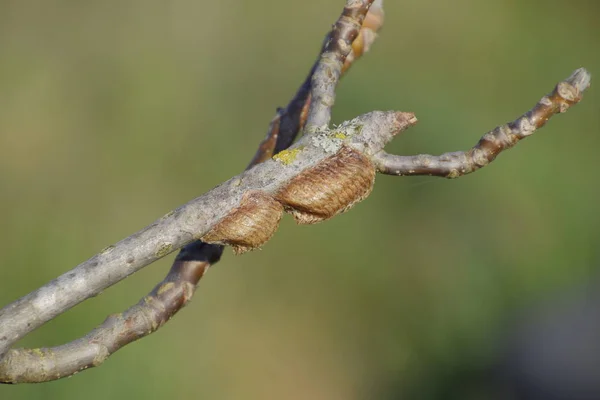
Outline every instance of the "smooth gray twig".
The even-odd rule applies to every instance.
[[[436,156],[425,154],[410,156],[392,155],[382,151],[375,155],[373,160],[379,172],[391,175],[408,176],[425,175],[449,178],[456,178],[473,172],[485,166],[494,160],[499,153],[514,146],[517,142],[532,135],[537,129],[542,127],[554,114],[566,112],[568,108],[581,100],[583,91],[590,86],[591,76],[584,68],[580,68],[564,81],[559,83],[549,95],[545,96],[529,111],[514,121],[498,127],[484,135],[473,149],[463,152],[451,152]]]
[[[311,101],[305,131],[309,133],[325,129],[329,126],[332,108],[335,100],[335,89],[339,81],[346,58],[352,50],[352,43],[358,35],[364,19],[373,0],[348,0],[341,16],[336,23],[324,46],[324,50],[312,78],[311,87]]]
[[[138,303],[122,313],[109,316],[102,324],[83,337],[63,345],[51,348],[27,349],[11,349],[0,361],[0,382],[21,383],[37,383],[64,378],[91,367],[97,366],[104,362],[110,355],[131,342],[154,332],[163,325],[192,298],[197,284],[209,267],[218,261],[221,252],[215,246],[198,242],[195,246],[188,247],[186,251],[179,254],[167,276],[146,296]]]

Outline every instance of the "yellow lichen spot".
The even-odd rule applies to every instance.
[[[158,295],[160,295],[168,291],[174,287],[176,285],[172,282],[168,282],[160,287],[157,292]]]
[[[273,156],[273,159],[281,162],[282,164],[287,165],[291,164],[294,161],[298,154],[302,149],[301,147],[297,148],[288,150],[284,150]]]
[[[155,299],[151,296],[145,296],[143,300],[146,305],[150,305],[153,304]]]
[[[101,250],[102,255],[103,254],[107,254],[114,250],[115,246],[114,245],[110,245]]]
[[[449,179],[454,179],[460,177],[460,173],[456,169],[452,169],[448,174],[446,177]]]
[[[343,140],[347,138],[347,135],[341,132],[334,132],[333,137],[337,139]]]
[[[109,322],[110,320],[112,324],[113,322],[111,321],[119,321],[123,320],[123,316],[122,313],[114,313],[116,314],[111,314],[106,318],[105,323]]]
[[[170,211],[162,217],[162,219],[166,219],[170,217],[175,214],[175,211],[173,210],[171,211]]]
[[[167,255],[172,251],[172,247],[173,247],[171,243],[165,242],[167,243],[162,243],[158,248],[155,253],[156,257],[161,258]]]
[[[43,358],[45,354],[44,353],[40,348],[33,348],[35,349],[31,349],[31,353],[41,358]]]
[[[237,178],[235,179],[231,182],[231,184],[232,186],[237,187],[241,185],[242,184],[242,180],[238,178]]]

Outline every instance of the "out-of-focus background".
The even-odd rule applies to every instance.
[[[598,281],[600,230],[598,171],[600,167],[600,95],[594,83],[584,101],[481,171],[460,179],[378,177],[373,194],[350,212],[317,226],[297,226],[287,216],[276,236],[260,251],[235,258],[228,249],[222,260],[203,280],[193,302],[157,333],[118,352],[101,367],[58,382],[26,386],[0,386],[0,399],[119,399],[144,398],[273,399],[515,399],[539,363],[563,379],[560,361],[550,358],[555,350],[575,357],[597,355],[575,334],[590,330],[573,326],[568,308]],[[343,1],[273,1],[111,0],[91,2],[2,0],[0,12],[0,305],[8,304],[183,203],[244,170],[277,107],[285,105],[310,68],[323,37],[343,8]],[[340,86],[334,114],[335,123],[375,109],[415,111],[421,122],[395,140],[388,150],[399,154],[438,153],[469,148],[486,131],[519,116],[577,67],[584,66],[600,77],[600,3],[587,0],[479,1],[406,0],[386,2],[386,24],[371,52],[353,67]],[[50,323],[19,344],[53,346],[82,335],[112,314],[138,301],[168,270],[173,254]],[[574,331],[553,341],[548,337],[568,325]],[[550,344],[535,354],[531,347],[548,340]],[[534,323],[542,314],[554,327]],[[523,321],[527,321],[527,340],[522,337]],[[600,314],[600,301],[589,311]],[[600,370],[592,365],[578,374]]]

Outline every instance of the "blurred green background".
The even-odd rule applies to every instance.
[[[206,398],[211,399],[358,399],[433,398],[458,373],[493,362],[509,321],[525,308],[592,277],[598,268],[600,96],[594,83],[583,102],[476,174],[455,180],[379,176],[372,195],[352,211],[318,226],[297,226],[286,216],[277,235],[260,251],[235,258],[228,249],[223,259],[202,281],[194,301],[159,332],[116,353],[103,366],[55,383],[25,386],[0,386],[0,399]],[[343,1],[205,1],[177,0],[81,1],[3,0],[0,4],[0,284],[0,305],[8,304],[183,203],[244,170],[277,107],[285,105],[309,69],[323,37],[342,9]],[[600,3],[588,0],[478,1],[411,0],[386,2],[386,24],[371,52],[353,67],[340,86],[334,114],[335,123],[375,109],[414,111],[421,121],[387,148],[396,154],[437,153],[469,148],[486,131],[519,116],[577,67],[584,66],[600,77]],[[133,304],[166,274],[173,254],[27,336],[20,345],[55,345],[82,335],[109,315]]]

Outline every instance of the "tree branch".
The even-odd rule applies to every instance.
[[[324,50],[320,58],[311,82],[311,99],[306,125],[308,132],[314,132],[328,127],[331,117],[331,112],[335,99],[335,89],[341,75],[346,58],[352,49],[352,44],[358,35],[368,10],[374,0],[348,0],[341,17],[337,21],[324,46]]]
[[[326,219],[345,211],[371,189],[372,180],[354,196],[345,191],[335,191],[341,178],[345,182],[355,177],[342,167],[357,159],[369,166],[373,176],[375,171],[368,157],[377,151],[395,135],[416,122],[413,114],[396,112],[373,112],[354,119],[331,132],[315,138],[305,137],[282,157],[266,161],[218,186],[212,190],[171,212],[142,230],[108,248],[42,287],[0,310],[0,343],[3,354],[16,341],[49,320],[82,301],[95,295],[147,265],[194,240],[230,245],[239,253],[260,247],[273,235],[284,210],[293,213],[299,223],[311,223]],[[14,363],[8,364],[5,360],[0,360],[0,370],[9,370]],[[302,197],[299,203],[296,192],[308,194],[308,203]],[[314,194],[302,189],[302,185],[313,187]],[[315,182],[315,175],[323,175],[324,171],[330,175],[320,176],[321,182]],[[307,222],[301,217],[312,214],[314,218]],[[328,209],[325,215],[321,210],[324,206]],[[332,166],[341,168],[334,171]]]
[[[108,318],[102,325],[78,340],[50,349],[11,349],[0,361],[0,382],[41,382],[65,377],[84,369],[101,364],[109,355],[129,343],[155,331],[188,302],[205,270],[219,259],[223,250],[223,245],[206,243],[196,240],[185,246],[176,259],[167,277],[147,296],[120,316]],[[247,169],[270,158],[273,153],[289,146],[306,120],[306,114],[310,100],[310,83],[319,64],[318,60],[306,80],[285,110],[279,110],[269,127],[269,131]],[[26,322],[26,315],[36,303],[28,302],[34,298],[40,304],[58,294],[65,296],[64,289],[68,281],[64,275],[36,292],[6,307],[0,311],[0,323],[14,314],[23,316],[22,321]],[[344,64],[344,71],[368,49],[383,21],[382,1],[378,0],[375,12],[359,35],[360,41],[352,47],[353,57]],[[55,304],[47,309],[45,315],[38,314],[35,323],[28,322],[27,327],[30,331],[101,290],[102,286],[98,286],[77,301],[66,305]],[[10,339],[6,334],[0,338],[0,354],[29,331],[22,328]],[[369,1],[355,7],[353,11],[359,15],[368,11]],[[175,246],[165,241],[159,251],[166,254]],[[352,20],[351,16],[348,21],[338,22],[328,37],[334,37],[335,27],[343,27]],[[70,273],[68,278],[73,278],[81,273],[84,263]],[[133,264],[136,256],[130,255],[127,261]],[[347,16],[348,4],[340,18]],[[339,54],[340,59],[344,60],[347,54]],[[275,225],[267,238],[276,230]],[[104,251],[113,252],[112,246]],[[90,264],[99,266],[95,260]],[[182,274],[182,267],[188,272]],[[278,135],[283,125],[282,135]],[[324,45],[322,53],[328,48]]]
[[[532,109],[514,121],[498,127],[484,135],[473,148],[465,152],[453,152],[435,156],[425,154],[413,156],[405,156],[391,155],[382,150],[372,159],[380,173],[403,176],[420,175],[425,175],[455,178],[471,173],[493,161],[499,153],[512,147],[519,141],[531,135],[539,128],[543,127],[554,114],[566,112],[573,105],[581,101],[583,92],[590,84],[591,76],[585,69],[581,68],[573,72],[569,78],[559,83],[549,95],[543,97]]]
[[[0,362],[0,381],[14,383],[34,383],[54,380],[72,375],[82,370],[99,365],[113,353],[131,342],[154,332],[163,325],[179,310],[191,300],[197,284],[211,264],[218,262],[221,252],[216,250],[214,245],[199,243],[194,246],[186,246],[187,251],[179,254],[166,278],[138,303],[122,313],[109,316],[102,324],[83,337],[64,345],[52,348],[28,349],[11,349]]]
[[[395,174],[419,174],[417,170],[432,175],[459,176],[485,166],[500,152],[543,125],[547,119],[579,101],[590,80],[589,74],[583,69],[578,70],[523,117],[486,135],[475,148],[466,153],[451,153],[437,157],[429,156],[404,157],[387,155],[382,149],[395,135],[416,123],[413,113],[391,112],[372,112],[328,129],[337,83],[342,73],[367,49],[382,21],[381,1],[349,0],[324,45],[321,57],[309,75],[310,93],[307,79],[284,112],[279,111],[248,170],[171,212],[144,229],[108,248],[39,289],[0,310],[0,381],[13,383],[46,381],[60,378],[101,363],[111,354],[127,344],[156,330],[189,301],[199,280],[211,264],[218,261],[224,244],[231,246],[237,254],[260,247],[274,234],[283,212],[291,213],[298,223],[317,223],[345,211],[368,196],[372,188],[376,171]],[[176,259],[167,277],[145,298],[122,314],[110,317],[100,326],[85,336],[65,345],[49,349],[9,349],[17,340],[56,316],[182,246],[186,246]],[[307,134],[293,146],[271,157],[278,149],[287,148],[305,122]],[[364,18],[372,4],[379,9],[377,22]],[[284,121],[290,125],[282,130]]]
[[[279,108],[275,116],[270,123],[265,139],[260,143],[255,155],[249,164],[248,169],[270,158],[274,155],[288,148],[305,125],[311,100],[311,83],[317,67],[321,59],[322,54],[327,50],[327,46],[333,34],[333,30],[326,36],[319,56],[305,80],[292,99],[285,108]],[[368,51],[375,40],[378,32],[383,25],[384,17],[383,4],[382,0],[375,0],[369,8],[357,37],[352,43],[351,50],[344,62],[341,73],[344,74],[351,66],[357,60]]]

